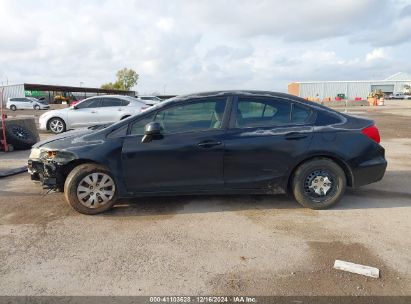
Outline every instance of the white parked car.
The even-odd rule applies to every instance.
[[[41,110],[48,109],[50,108],[49,104],[43,101],[41,101],[33,97],[19,97],[17,98],[8,98],[6,105],[7,108],[13,111],[15,111],[19,109],[30,109]]]
[[[389,99],[411,99],[411,95],[405,95],[405,94],[401,92],[396,92],[398,93],[394,93],[389,95]]]
[[[58,134],[70,129],[113,123],[128,117],[139,113],[150,106],[146,104],[143,101],[133,97],[118,95],[106,95],[102,96],[96,96],[85,99],[82,101],[71,107],[57,110],[48,111],[39,117],[40,130],[49,130],[54,133]]]

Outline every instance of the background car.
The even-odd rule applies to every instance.
[[[82,100],[74,100],[70,101],[70,106],[74,106],[80,102]]]
[[[371,120],[347,115],[288,94],[254,91],[225,91],[187,95],[171,99],[142,113],[112,125],[94,130],[86,129],[71,132],[36,144],[32,149],[28,166],[33,179],[41,180],[45,187],[63,190],[67,201],[74,209],[87,214],[95,214],[107,210],[113,206],[117,198],[160,195],[217,194],[267,194],[292,193],[300,205],[314,209],[323,209],[336,204],[342,197],[347,186],[356,187],[375,182],[382,178],[386,170],[385,149],[379,145],[379,131]]]
[[[139,96],[136,98],[143,100],[146,104],[151,105],[155,105],[163,101],[161,100],[163,99],[158,98],[160,97],[154,96]]]
[[[49,130],[54,133],[58,134],[70,129],[79,128],[112,123],[139,113],[149,107],[144,102],[130,96],[112,95],[106,95],[102,96],[96,96],[85,99],[72,107],[56,110],[48,111],[39,117],[40,130]]]
[[[9,109],[15,111],[15,110],[26,109],[45,110],[50,108],[49,104],[44,101],[36,99],[37,98],[31,97],[20,97],[16,98],[8,98],[6,106]]]
[[[407,95],[401,92],[397,92],[397,93],[390,94],[388,98],[391,99],[411,99],[411,95]]]

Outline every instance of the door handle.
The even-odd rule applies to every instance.
[[[96,111],[91,111],[91,113],[95,113],[94,114],[98,112]]]
[[[197,145],[201,148],[209,148],[220,145],[223,143],[220,141],[204,141],[202,142],[201,142]]]
[[[308,137],[308,134],[304,133],[296,132],[290,132],[286,134],[285,135],[286,140],[296,140],[306,138]]]

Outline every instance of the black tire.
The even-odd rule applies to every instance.
[[[65,132],[66,130],[66,126],[65,122],[61,118],[55,117],[54,117],[50,119],[49,120],[47,123],[47,129],[51,131],[51,132],[55,134],[59,134]],[[59,122],[62,126],[62,128],[60,129],[53,128],[53,122]]]
[[[34,108],[36,110],[40,110],[40,106],[39,105],[35,105]]]
[[[117,199],[117,187],[115,183],[114,179],[109,171],[103,166],[97,164],[87,163],[88,164],[83,164],[76,167],[70,172],[65,182],[64,187],[64,195],[66,200],[71,207],[77,211],[83,214],[92,215],[101,213],[108,210],[112,208],[115,203]],[[80,200],[77,194],[77,190],[81,183],[84,178],[93,173],[99,173],[107,175],[111,178],[114,184],[114,194],[108,202],[104,204],[96,203],[97,207],[88,207],[83,203]]]
[[[30,149],[37,141],[37,139],[35,135],[28,129],[22,126],[15,124],[7,124],[6,127],[6,136],[8,143],[12,144],[16,150],[23,150]]]
[[[14,105],[11,105],[10,108],[12,111],[16,111],[17,109],[18,108]]]
[[[305,207],[313,209],[325,209],[339,202],[345,192],[346,186],[346,176],[342,168],[338,164],[331,160],[326,158],[316,158],[301,164],[295,172],[292,181],[292,191],[297,202]],[[327,181],[324,187],[331,187],[325,193],[320,191],[327,188],[322,188],[324,180]],[[315,186],[318,181],[320,186]],[[315,193],[319,190],[321,194]]]

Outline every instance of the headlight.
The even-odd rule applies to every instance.
[[[40,156],[41,152],[39,148],[32,148],[30,154],[29,159],[36,159],[40,158]]]
[[[75,159],[76,159],[76,157],[73,153],[65,151],[57,150],[48,150],[44,149],[46,150],[41,150],[40,155],[40,159],[44,160],[45,161],[52,161],[58,163],[67,163]]]

